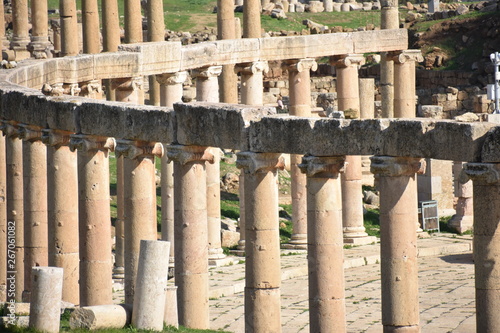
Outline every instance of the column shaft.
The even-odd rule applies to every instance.
[[[298,166],[302,160],[302,155],[293,154],[290,156],[292,211],[292,219],[293,229],[291,239],[289,244],[285,245],[287,247],[303,249],[307,248],[307,204],[306,175],[301,172]],[[312,59],[305,59],[301,60],[295,60],[288,63],[288,68],[290,96],[289,114],[293,116],[306,117],[311,117],[311,95],[310,70],[317,70],[317,63]]]
[[[375,83],[373,78],[359,78],[359,86],[360,108],[360,119],[371,119],[375,118],[374,105],[374,99]]]
[[[234,9],[235,4],[234,0],[217,0],[217,31],[219,40],[230,39],[236,39]],[[228,65],[223,65],[221,76],[219,77],[220,97],[221,102],[225,103],[238,104],[238,90],[237,83],[238,79],[234,69],[233,63]]]
[[[16,53],[15,57],[17,61],[25,59],[30,57],[27,47],[30,41],[29,32],[28,0],[17,0],[12,2],[12,13],[13,33],[13,37],[11,43],[11,47]]]
[[[147,12],[148,28],[147,33],[148,41],[153,42],[165,41],[165,30],[163,4],[163,0],[149,0],[147,4]],[[149,89],[150,103],[148,104],[159,106],[160,104],[160,86],[156,79],[154,75],[149,77]]]
[[[50,54],[49,48],[51,47],[48,37],[48,7],[47,0],[40,0],[38,1],[31,1],[31,13],[32,23],[31,42],[29,47],[33,54],[37,58],[47,58]]]
[[[0,1],[0,45],[2,49],[2,51],[10,49],[9,48],[9,42],[6,37],[5,24],[5,10],[3,1]]]
[[[120,35],[119,16],[117,0],[102,0],[102,18],[103,22],[102,26],[103,34],[103,52],[116,52],[120,43]]]
[[[221,66],[212,66],[197,70],[195,74],[196,78],[196,100],[199,101],[218,103],[219,101],[219,90],[218,81],[217,77],[221,74],[222,68]]]
[[[380,75],[380,91],[382,99],[382,118],[394,118],[394,61],[387,57],[387,52],[381,52]],[[391,0],[385,0],[381,2],[382,9],[381,10],[381,29],[399,29],[399,18],[398,5],[397,1]]]
[[[15,262],[13,266],[9,259],[7,262],[7,271],[12,273],[7,273],[7,278],[15,279],[15,301],[22,302],[22,293],[24,289],[24,214],[23,183],[23,141],[18,137],[17,128],[7,124],[6,141],[6,166],[7,188],[7,216],[9,235],[12,227],[15,237]],[[10,246],[8,255],[12,254]],[[13,299],[8,295],[7,300]]]
[[[260,16],[261,12],[261,7],[260,0],[246,0],[243,4],[244,7],[243,12],[243,38],[260,38],[262,34],[261,29],[261,20]]]
[[[500,208],[498,204],[500,200],[500,166],[496,163],[466,163],[464,167],[464,182],[468,178],[472,179],[473,185],[474,207],[474,241],[473,245],[475,276],[476,300],[476,332],[496,332],[500,330],[500,319],[497,312],[500,307],[500,274],[497,259],[500,254],[500,235],[497,230],[500,220]]]
[[[456,230],[457,232],[462,233],[469,230],[472,230],[473,226],[473,186],[472,181],[467,180],[465,183],[460,178],[462,170],[463,162],[454,162],[453,167],[454,189],[454,195],[457,199],[456,208],[456,214],[448,221],[448,226]]]
[[[82,0],[82,13],[83,35],[83,52],[89,54],[94,54],[99,53],[101,48],[100,43],[99,15],[97,0]]]
[[[283,158],[278,154],[270,154],[246,152],[242,152],[238,154],[237,166],[244,172],[245,182],[245,209],[246,213],[245,240],[246,261],[245,266],[245,332],[281,332],[280,301],[281,272],[280,267],[280,251],[278,213],[277,168],[284,168]]]
[[[380,227],[382,303],[382,322],[384,326],[384,332],[420,332],[419,321],[418,278],[417,255],[417,236],[414,222],[417,217],[417,206],[416,173],[422,173],[425,168],[425,160],[414,158],[405,158],[374,156],[372,158],[371,170],[378,178],[378,183],[380,194]]]
[[[142,21],[141,8],[141,0],[125,0],[124,2],[125,18],[124,22],[125,34],[125,43],[138,43],[143,41]]]
[[[155,146],[145,142],[123,140],[117,142],[116,152],[119,156],[124,155],[124,186],[124,207],[125,267],[125,303],[130,304],[134,302],[135,287],[141,240],[157,240],[157,234],[155,168],[153,151]]]
[[[423,57],[420,50],[407,50],[399,53],[392,54],[394,62],[394,117],[399,118],[414,118],[416,115],[416,85],[415,62],[418,61],[423,61]]]
[[[310,332],[346,332],[344,282],[343,253],[342,211],[341,184],[339,174],[342,170],[344,163],[344,157],[321,157],[307,156],[302,159],[301,170],[307,175],[307,179],[308,259],[309,283],[309,308]]]
[[[241,65],[239,69],[241,73],[241,103],[248,105],[254,105],[258,106],[263,105],[263,73],[268,71],[268,66],[267,62],[256,62],[249,64],[245,65]]]
[[[113,274],[117,277],[124,278],[125,256],[125,245],[124,206],[124,160],[123,156],[115,156],[116,160],[116,173],[117,209],[117,218],[115,222],[115,260]]]
[[[179,324],[190,328],[207,329],[209,325],[208,280],[208,249],[206,172],[205,161],[213,161],[213,157],[206,147],[190,146],[168,146],[168,158],[174,161],[174,169],[175,215],[174,219],[175,227],[175,281],[178,288],[177,300],[178,298]]]
[[[79,301],[79,261],[78,216],[78,174],[77,153],[70,150],[69,145],[69,133],[53,131],[45,131],[42,140],[49,145],[47,160],[48,233],[49,237],[48,254],[48,265],[63,268],[63,283],[62,300],[78,305]]]
[[[177,102],[182,102],[183,92],[183,84],[187,78],[187,72],[183,71],[182,72],[170,73],[166,73],[155,76],[160,85],[160,102],[161,106],[173,107],[173,104]]]
[[[109,181],[109,168],[108,151],[114,147],[113,142],[105,138],[77,135],[72,135],[71,140],[71,150],[78,149],[79,211],[80,278],[80,306],[112,304],[112,285],[111,236],[110,202]]]
[[[73,56],[79,54],[79,41],[78,26],[76,8],[76,0],[60,0],[59,4],[60,6],[60,14],[61,36],[61,56]]]
[[[24,231],[25,253],[25,281],[23,295],[23,301],[29,302],[32,288],[31,283],[31,268],[38,266],[48,266],[48,234],[47,189],[47,151],[46,147],[41,140],[41,133],[40,129],[31,129],[27,127],[21,127],[20,137],[25,140],[23,144],[23,174],[24,196]]]
[[[128,78],[112,79],[112,89],[115,90],[115,97],[116,101],[125,102],[135,104],[144,104],[144,99],[143,76],[136,76],[138,77]]]

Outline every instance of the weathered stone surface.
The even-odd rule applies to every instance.
[[[449,160],[464,161],[479,161],[481,157],[481,148],[488,132],[495,125],[486,123],[458,123],[449,121],[423,120],[408,120],[386,119],[364,120],[318,119],[308,118],[294,119],[290,117],[265,117],[260,121],[252,124],[250,128],[250,150],[264,152],[278,152],[298,154],[311,154],[317,156],[357,155],[378,155],[416,157],[426,157]],[[449,149],[453,146],[463,149]]]
[[[78,308],[71,314],[70,321],[70,326],[72,329],[83,328],[92,330],[106,328],[122,328],[131,322],[132,310],[132,305],[103,305]]]
[[[201,103],[184,104],[178,103],[174,105],[177,122],[177,143],[185,145],[200,145],[244,150],[248,150],[247,141],[247,128],[251,121],[257,121],[263,116],[276,113],[275,108],[265,107],[255,108],[240,106],[219,104]]]

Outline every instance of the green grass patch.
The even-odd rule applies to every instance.
[[[240,200],[221,200],[221,215],[224,217],[230,218],[236,220],[238,220],[240,216],[239,201]]]
[[[366,231],[369,236],[373,236],[380,237],[380,221],[379,219],[380,213],[378,209],[368,209],[364,216],[364,224]]]

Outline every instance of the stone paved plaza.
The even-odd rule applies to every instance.
[[[466,236],[453,238],[447,234],[419,240],[419,246],[420,324],[423,332],[475,332],[474,271],[471,250],[471,238]],[[366,245],[345,250],[346,264],[345,276],[346,280],[346,300],[348,332],[382,332],[381,315],[380,268],[377,263],[378,245]],[[234,291],[243,290],[244,283],[243,276],[244,264],[235,264],[228,266],[211,268],[211,288],[210,313],[212,329],[223,329],[230,332],[244,332],[244,297],[243,292],[217,297],[217,293],[229,293],[229,285],[233,285]],[[283,332],[289,333],[300,332],[309,332],[307,265],[306,254],[282,255],[282,269],[284,279],[282,283],[281,298]]]

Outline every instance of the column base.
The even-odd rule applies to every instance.
[[[112,278],[115,279],[124,279],[125,275],[124,274],[125,272],[124,267],[114,267],[113,270]]]
[[[448,223],[448,226],[454,230],[460,233],[465,233],[463,232],[469,231],[473,229],[473,216],[469,215],[460,215],[454,214]]]
[[[282,248],[287,249],[291,249],[306,250],[307,248],[307,234],[292,234],[291,238],[289,242],[290,243],[284,244],[283,243]]]
[[[223,249],[221,248],[211,248],[210,250],[209,248],[208,261],[209,265],[216,266],[221,266],[217,262],[226,258],[226,256],[223,252]]]
[[[367,236],[355,237],[345,237],[344,235],[344,244],[353,245],[366,245],[378,242],[378,238],[375,236],[371,236],[365,235]]]
[[[20,61],[26,59],[28,59],[32,56],[27,47],[31,40],[27,39],[21,39],[14,37],[14,38],[11,43],[11,49],[15,51],[15,59],[16,61]]]
[[[30,43],[28,44],[27,49],[31,52],[33,57],[37,59],[42,59],[51,58],[54,50],[53,46],[49,41],[47,37],[35,37],[37,36],[33,37]]]

